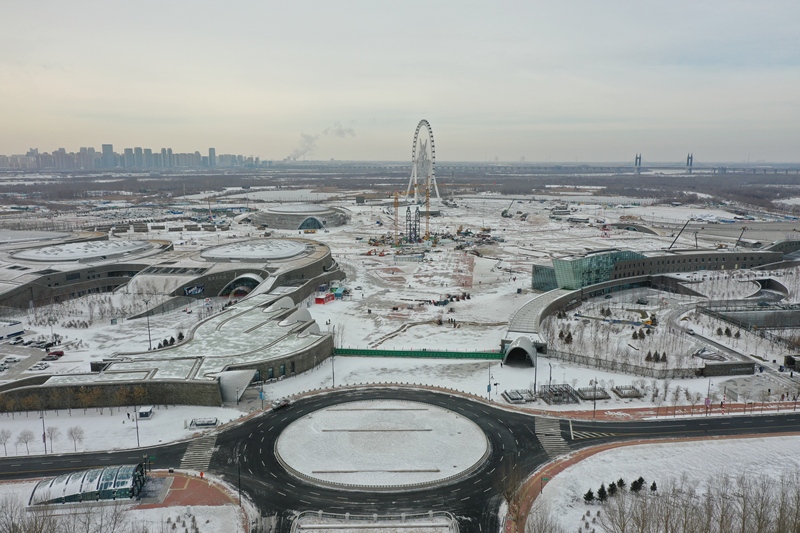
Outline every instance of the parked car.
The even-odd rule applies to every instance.
[[[690,328],[691,329],[687,329],[687,333],[690,335],[695,335],[695,331],[694,330]]]
[[[274,410],[278,410],[286,407],[290,405],[290,401],[289,400],[284,398],[285,399],[280,399],[272,401],[272,409]]]
[[[31,340],[26,340],[28,341],[24,341],[23,344],[25,346],[29,346],[33,344],[33,341]]]
[[[54,361],[58,360],[58,356],[54,355],[47,355],[41,360],[46,361]]]
[[[20,362],[21,359],[15,356],[10,356],[6,358],[4,362],[7,363],[16,363]]]
[[[44,362],[41,362],[36,364],[31,367],[31,370],[43,370],[49,367],[50,366],[49,364]]]
[[[12,345],[16,345],[20,344],[24,342],[24,340],[22,337],[18,337],[13,340],[12,340],[10,344]]]
[[[610,294],[608,294],[603,297],[606,299],[611,299],[612,297],[612,295]]]
[[[64,356],[64,351],[62,350],[55,350],[48,352],[48,356],[53,356],[60,357]]]

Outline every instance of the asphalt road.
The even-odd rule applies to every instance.
[[[663,407],[661,412],[668,415],[657,421],[608,422],[587,420],[575,421],[562,420],[560,424],[563,436],[573,447],[581,447],[607,441],[640,439],[732,436],[765,433],[800,432],[800,412],[788,411],[783,414],[772,413],[764,415],[717,417],[669,418],[670,407]]]
[[[266,412],[219,434],[208,472],[224,477],[235,488],[241,476],[241,489],[258,507],[263,515],[277,517],[277,530],[289,531],[289,519],[295,511],[312,510],[357,514],[389,514],[435,510],[449,511],[458,518],[460,529],[466,533],[496,531],[499,525],[497,510],[512,469],[524,476],[550,460],[535,433],[537,417],[490,407],[483,403],[444,393],[416,390],[374,389],[345,390],[298,400],[286,409]],[[402,492],[339,490],[315,485],[293,477],[278,464],[273,452],[276,439],[283,429],[293,421],[316,410],[345,402],[365,399],[398,399],[425,402],[452,410],[472,420],[482,428],[490,442],[491,450],[487,460],[478,470],[446,485]],[[792,432],[800,432],[800,411],[783,414],[726,417],[666,418],[655,421],[610,422],[561,420],[555,430],[570,450],[606,442],[663,438],[731,436],[746,434]],[[144,453],[155,458],[154,466],[158,468],[178,467],[187,446],[186,442],[143,450],[51,456],[0,458],[0,480],[59,474],[71,470],[139,461]]]
[[[209,471],[221,475],[235,487],[238,482],[237,457],[241,457],[241,488],[259,507],[264,515],[278,515],[279,529],[288,530],[288,518],[293,511],[321,509],[332,512],[358,514],[395,514],[433,510],[445,510],[457,515],[462,531],[496,531],[498,523],[497,511],[508,470],[513,467],[520,472],[529,472],[549,460],[534,433],[534,417],[491,408],[481,403],[469,401],[456,396],[425,391],[372,389],[356,391],[346,391],[299,400],[286,409],[267,413],[248,423],[224,433],[217,440],[218,450],[213,457]],[[465,478],[434,488],[392,493],[373,491],[337,490],[308,483],[289,475],[278,463],[273,454],[275,442],[282,429],[298,418],[322,408],[350,401],[381,398],[422,401],[453,410],[478,424],[485,431],[492,450],[483,466]]]
[[[153,447],[103,452],[95,452],[4,457],[0,459],[0,481],[48,476],[56,476],[66,472],[85,469],[143,462],[143,457],[147,455],[148,464],[155,468],[161,468],[178,467],[188,445],[188,441],[174,444]]]

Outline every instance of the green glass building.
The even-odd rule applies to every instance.
[[[640,259],[646,259],[644,255],[636,252],[613,250],[601,250],[594,252],[590,252],[582,256],[576,256],[559,259],[553,259],[553,265],[557,285],[561,288],[575,290],[586,286],[611,280],[615,264],[622,261],[628,261]]]

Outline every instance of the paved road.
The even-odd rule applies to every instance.
[[[210,471],[221,475],[236,487],[238,480],[236,457],[241,457],[242,488],[257,504],[264,515],[278,515],[282,525],[288,526],[287,519],[294,510],[324,510],[332,512],[359,514],[395,514],[433,510],[447,510],[460,518],[463,531],[496,531],[498,526],[496,510],[500,503],[504,477],[508,469],[503,465],[515,465],[520,472],[528,472],[549,460],[535,434],[535,417],[493,409],[483,404],[454,396],[425,391],[381,390],[346,391],[300,400],[283,410],[267,413],[251,422],[220,435],[216,442],[219,448],[212,458]],[[288,474],[277,462],[273,454],[274,444],[282,429],[296,419],[321,408],[350,401],[381,398],[422,401],[450,409],[472,420],[482,428],[490,441],[491,451],[486,463],[477,471],[466,477],[442,487],[396,493],[349,490],[336,490],[307,483]]]
[[[106,452],[95,452],[6,457],[0,458],[0,481],[57,475],[75,470],[141,462],[146,453],[149,463],[155,468],[161,468],[178,467],[188,445],[188,441],[174,444],[145,448]]]
[[[241,489],[254,501],[264,515],[278,516],[278,531],[289,531],[289,518],[294,511],[313,510],[358,514],[417,512],[431,510],[448,510],[458,517],[460,529],[466,533],[496,531],[499,525],[497,513],[509,470],[514,469],[524,476],[561,453],[604,442],[661,438],[704,437],[761,433],[800,432],[800,413],[773,414],[757,416],[679,418],[654,421],[609,422],[556,420],[493,408],[484,404],[448,394],[417,390],[372,388],[361,390],[347,390],[301,399],[284,410],[266,412],[219,434],[208,471],[222,476],[236,487],[241,473]],[[293,421],[316,410],[345,402],[366,399],[398,399],[426,402],[452,410],[472,420],[482,428],[490,442],[491,450],[486,463],[468,476],[439,487],[395,493],[352,490],[337,490],[308,483],[291,476],[277,462],[273,453],[275,441],[282,430]],[[139,461],[143,452],[156,457],[155,466],[159,468],[178,467],[187,447],[187,442],[142,450],[38,457],[0,458],[0,480],[56,474],[76,469]]]

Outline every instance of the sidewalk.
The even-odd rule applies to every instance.
[[[166,494],[160,502],[154,503],[145,503],[138,505],[135,509],[176,508],[184,508],[188,506],[233,506],[237,507],[240,520],[244,531],[249,533],[249,523],[243,510],[239,507],[237,495],[228,491],[224,485],[211,481],[207,478],[178,472],[172,473],[162,470],[148,472],[148,477],[157,478],[166,478],[169,487]]]

